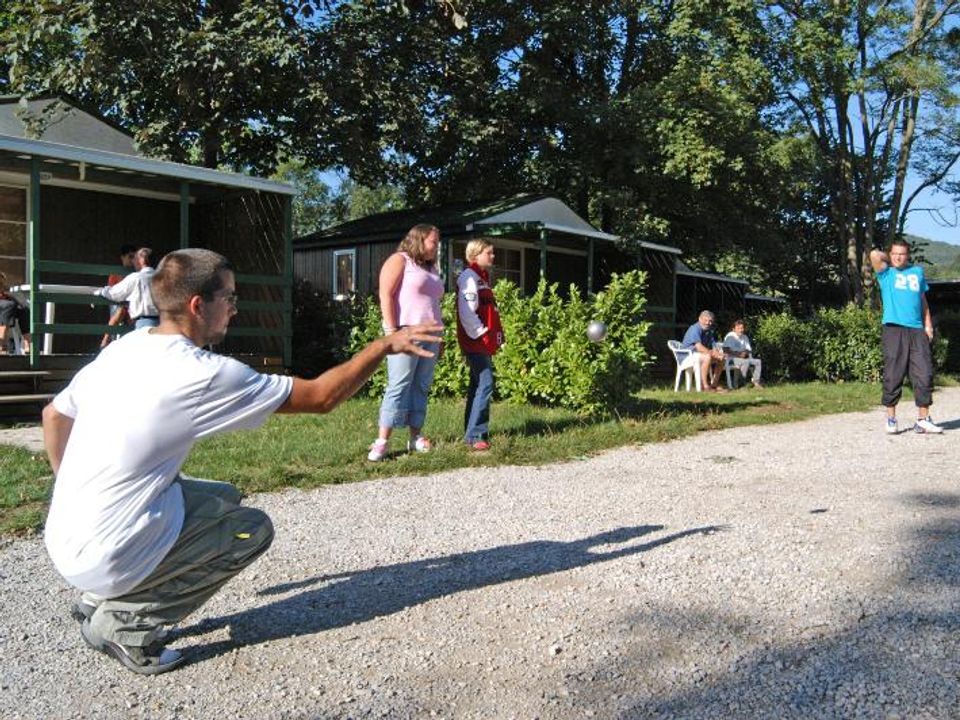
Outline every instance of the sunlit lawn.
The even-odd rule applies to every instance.
[[[354,399],[328,416],[275,416],[260,430],[229,434],[201,442],[195,447],[183,471],[191,475],[234,482],[247,492],[263,492],[292,486],[306,488],[394,475],[425,474],[462,467],[513,464],[531,465],[580,458],[615,446],[671,440],[704,430],[792,421],[828,413],[855,411],[878,406],[879,386],[859,383],[830,384],[782,384],[762,390],[743,389],[725,394],[672,392],[672,388],[640,391],[625,411],[602,418],[583,418],[568,410],[496,403],[492,410],[492,451],[473,454],[461,443],[463,400],[432,400],[425,432],[435,441],[435,450],[427,455],[404,453],[406,433],[398,433],[391,447],[396,453],[381,464],[366,461],[367,447],[375,437],[378,400]],[[50,470],[44,458],[22,450],[0,445],[0,532],[19,532],[38,527],[49,490]]]

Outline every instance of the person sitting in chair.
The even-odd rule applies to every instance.
[[[755,387],[760,388],[764,387],[761,380],[762,365],[761,360],[752,356],[752,348],[750,339],[745,333],[745,323],[743,319],[735,319],[731,330],[725,337],[723,343],[724,351],[731,360],[734,366],[738,369],[745,381],[749,371],[751,381]]]
[[[8,354],[12,353],[11,330],[18,325],[22,336],[22,349],[24,353],[30,353],[30,340],[29,309],[22,304],[17,298],[10,294],[6,276],[4,273],[0,273],[0,354]]]
[[[684,348],[688,348],[694,350],[700,354],[701,368],[701,375],[706,389],[723,392],[725,388],[721,387],[719,383],[723,370],[725,357],[723,351],[715,348],[716,338],[713,328],[715,321],[715,315],[710,310],[703,310],[700,314],[697,322],[691,325],[686,332],[681,342]]]

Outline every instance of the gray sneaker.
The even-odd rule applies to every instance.
[[[928,416],[922,419],[918,419],[914,428],[915,432],[921,434],[940,434],[943,432],[943,428],[935,424],[931,418]]]
[[[88,619],[81,624],[81,635],[88,645],[93,648],[113,657],[129,670],[135,673],[143,675],[154,675],[164,673],[175,669],[185,663],[186,659],[179,651],[169,649],[156,642],[146,646],[127,646],[102,638],[92,627]]]
[[[90,619],[96,610],[96,606],[85,602],[83,600],[79,600],[71,607],[71,616],[80,623]]]

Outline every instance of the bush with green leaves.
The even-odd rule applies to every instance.
[[[293,361],[291,369],[295,375],[310,378],[348,359],[349,355],[345,338],[349,338],[365,307],[365,303],[354,296],[339,301],[328,293],[316,290],[309,282],[300,280],[293,286],[292,339]]]
[[[754,354],[762,359],[764,375],[770,379],[792,382],[809,380],[813,378],[812,364],[813,344],[807,324],[790,313],[785,311],[763,315],[757,319],[752,337],[752,341]]]
[[[883,358],[881,344],[881,313],[877,310],[850,304],[842,308],[820,308],[810,318],[800,319],[786,312],[762,316],[757,320],[754,340],[755,354],[763,359],[764,374],[770,378],[789,381],[816,380],[828,382],[856,381],[873,383],[882,380]],[[932,348],[935,367],[942,368],[949,359],[949,342],[947,338],[937,335]]]
[[[844,381],[879,382],[882,376],[883,358],[880,342],[881,328],[881,314],[872,308],[849,304],[840,309],[827,308],[819,309],[808,323],[813,348],[812,369],[816,379],[829,382]]]
[[[582,299],[576,288],[572,287],[568,298],[562,297],[557,286],[541,281],[533,295],[525,298],[514,284],[501,279],[494,289],[507,342],[494,359],[498,398],[519,403],[532,402],[567,407],[583,413],[597,413],[614,406],[629,395],[630,390],[640,387],[644,369],[650,362],[644,344],[650,324],[644,320],[645,296],[645,274],[637,270],[613,277],[608,287],[589,300]],[[466,394],[469,373],[456,341],[455,293],[447,293],[442,308],[445,327],[445,351],[438,364],[431,392],[436,395],[460,396]],[[376,300],[369,298],[361,320],[351,332],[351,352],[355,352],[380,334],[381,318]],[[607,324],[608,334],[605,342],[591,343],[586,335],[587,324],[595,319]],[[386,384],[385,368],[381,367],[363,391],[373,397],[381,396]]]

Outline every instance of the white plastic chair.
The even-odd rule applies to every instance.
[[[726,375],[726,381],[728,389],[734,389],[740,386],[740,378],[743,377],[740,369],[735,363],[733,357],[729,356],[725,358],[724,367]]]
[[[725,355],[724,360],[724,367],[727,387],[732,390],[737,388],[739,384],[738,378],[743,377],[739,367],[737,367],[734,361],[736,359],[731,355]],[[724,347],[722,343],[716,343],[714,347],[723,353]]]
[[[667,344],[674,356],[677,367],[674,391],[678,391],[682,374],[684,376],[686,390],[690,392],[691,384],[691,374],[694,379],[696,389],[699,393],[702,389],[701,365],[699,353],[690,348],[685,348],[678,340],[668,340]]]

